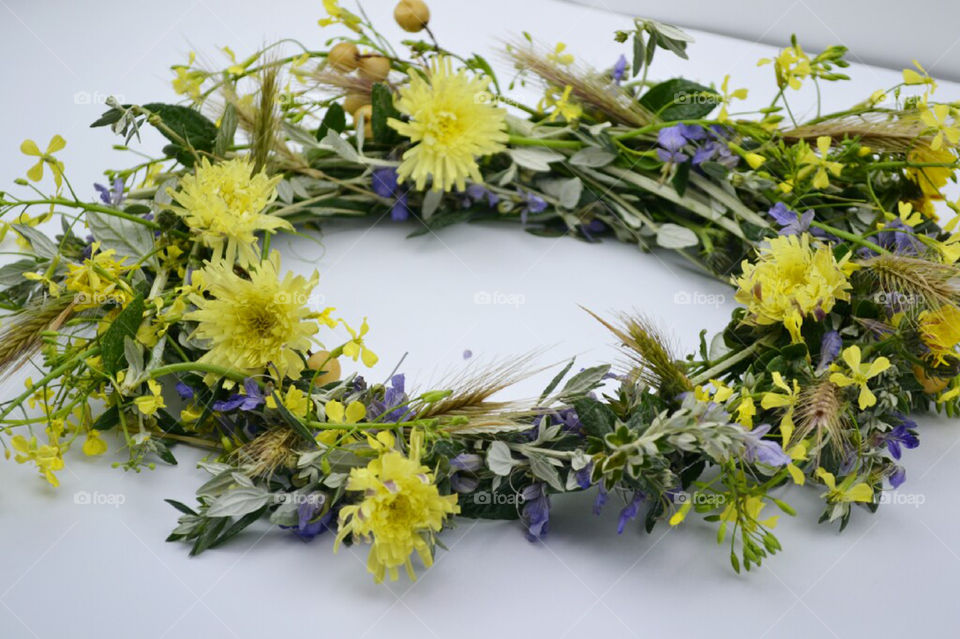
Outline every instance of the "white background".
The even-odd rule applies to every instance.
[[[12,460],[0,467],[0,637],[251,637],[279,635],[437,637],[594,636],[602,632],[639,637],[834,637],[955,636],[960,625],[956,599],[960,570],[956,485],[960,435],[947,419],[923,419],[921,448],[904,453],[909,479],[900,491],[923,505],[890,505],[874,516],[858,510],[844,534],[816,522],[820,508],[813,489],[785,490],[799,517],[781,519],[778,532],[785,551],[748,575],[733,574],[710,526],[694,521],[673,531],[661,526],[649,537],[633,525],[620,537],[615,533],[618,504],[612,502],[599,519],[590,514],[591,494],[555,499],[548,541],[531,545],[516,523],[462,521],[442,538],[450,549],[418,582],[375,586],[364,570],[365,548],[332,555],[329,535],[308,544],[265,526],[253,528],[226,547],[190,560],[185,546],[162,543],[177,519],[165,496],[188,502],[205,475],[193,467],[200,454],[180,448],[180,467],[126,475],[103,462],[71,454],[57,490]],[[470,348],[481,362],[545,347],[545,364],[577,354],[583,366],[616,358],[609,336],[576,305],[602,312],[637,309],[657,319],[684,352],[694,349],[699,329],[720,330],[733,307],[728,287],[692,273],[669,255],[648,255],[612,241],[597,245],[532,237],[508,226],[462,226],[433,237],[404,239],[414,227],[385,222],[374,228],[331,224],[319,245],[303,240],[283,245],[287,266],[304,272],[319,268],[323,295],[346,318],[370,317],[370,341],[382,358],[371,379],[383,379],[406,351],[404,370],[422,389],[466,365],[460,354]],[[86,128],[103,106],[78,103],[114,94],[131,103],[173,99],[168,68],[194,48],[218,67],[224,62],[214,46],[231,45],[240,56],[275,37],[290,36],[319,47],[318,2],[172,0],[162,3],[98,2],[83,3],[0,0],[0,41],[5,97],[0,125],[0,178],[8,185],[31,164],[16,151],[22,138],[33,137],[43,147],[55,132],[69,141],[61,155],[79,192],[90,195],[103,167],[128,164],[132,158],[110,151],[111,134]],[[545,0],[473,2],[447,0],[433,3],[433,26],[442,43],[460,50],[495,51],[502,32],[528,30],[548,41],[564,40],[574,53],[596,66],[610,66],[620,51],[609,35],[627,23],[622,16]],[[730,72],[733,86],[751,87],[751,105],[766,104],[772,95],[770,69],[754,65],[773,48],[699,33],[688,63],[661,56],[654,75],[717,81]],[[857,66],[852,83],[828,87],[827,107],[843,107],[897,81],[899,73]],[[121,507],[74,504],[78,491],[123,497]],[[474,304],[478,291],[523,296],[518,306]],[[392,35],[390,1],[370,1],[365,4]],[[676,295],[726,295],[721,304],[677,305]],[[509,397],[533,396],[543,383],[543,375],[512,390]],[[23,376],[4,382],[3,398],[20,390]],[[942,84],[940,99],[960,99],[957,85]],[[905,44],[900,47],[904,61],[913,56]]]
[[[686,0],[682,2],[653,2],[649,0],[566,0],[632,16],[639,15],[778,46],[796,33],[807,51],[817,51],[834,44],[847,45],[852,51],[850,59],[883,66],[896,67],[917,58],[933,75],[960,81],[960,34],[956,31],[960,18],[960,3],[938,0],[914,0],[908,4],[894,0],[738,0],[729,4],[710,0]]]

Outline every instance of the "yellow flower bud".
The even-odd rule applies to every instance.
[[[322,386],[340,379],[341,375],[341,366],[338,359],[330,357],[329,351],[319,351],[312,354],[308,360],[307,364],[310,369],[316,371],[322,370],[324,372],[316,377],[315,384],[318,386]]]

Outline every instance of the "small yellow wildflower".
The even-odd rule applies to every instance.
[[[339,528],[334,549],[349,535],[355,540],[372,540],[367,566],[378,584],[389,574],[392,581],[398,579],[398,568],[404,566],[411,580],[416,578],[410,556],[416,551],[425,567],[429,567],[433,564],[432,548],[434,535],[441,530],[446,517],[459,512],[456,494],[441,496],[428,467],[419,463],[424,436],[421,431],[415,430],[410,435],[409,457],[394,449],[393,435],[386,431],[379,433],[376,440],[369,438],[371,446],[380,454],[364,468],[352,468],[346,488],[350,491],[361,491],[364,499],[358,504],[344,506],[340,511]]]
[[[937,364],[948,364],[950,359],[960,359],[955,349],[960,340],[960,309],[952,305],[945,305],[936,310],[924,310],[919,317],[919,330],[922,340],[929,350],[930,357]]]
[[[59,487],[59,482],[53,471],[61,470],[64,466],[60,447],[51,445],[39,445],[35,436],[28,440],[23,435],[16,435],[11,440],[11,445],[17,453],[14,458],[17,463],[34,462],[38,470],[51,485]]]
[[[36,142],[30,139],[24,140],[20,147],[21,152],[29,156],[33,156],[38,158],[37,162],[27,171],[27,177],[34,182],[38,182],[42,179],[45,165],[50,167],[56,186],[61,188],[64,164],[52,155],[66,147],[66,141],[58,134],[52,137],[45,151],[41,152]]]
[[[204,158],[194,174],[188,174],[181,179],[179,191],[170,193],[179,206],[177,210],[191,230],[198,234],[205,245],[213,249],[215,259],[223,258],[232,263],[235,259],[243,267],[260,260],[255,231],[273,232],[279,229],[293,230],[289,221],[261,212],[276,198],[276,185],[281,179],[280,175],[270,178],[263,171],[251,176],[252,166],[247,158],[238,158],[214,165]]]
[[[363,338],[369,329],[367,321],[365,317],[358,332],[356,331],[345,322],[341,320],[344,326],[351,335],[351,339],[348,343],[344,345],[342,351],[344,355],[356,362],[359,356],[366,367],[371,367],[375,365],[379,359],[377,355],[370,350],[365,344]]]
[[[908,177],[919,186],[925,198],[932,200],[943,200],[941,190],[954,175],[954,169],[950,166],[925,166],[921,167],[907,167],[905,171]],[[957,163],[957,158],[952,151],[946,148],[933,149],[930,145],[921,144],[908,151],[907,158],[909,163],[934,164],[940,163],[949,165]],[[933,213],[924,211],[929,217],[933,218]]]
[[[281,403],[290,413],[299,418],[305,418],[309,412],[310,404],[310,399],[302,390],[291,384],[287,389],[285,394],[281,396]],[[277,408],[277,404],[273,393],[266,397],[265,402],[267,407],[273,409]]]
[[[206,292],[213,298],[195,292],[189,297],[198,309],[183,315],[186,320],[200,323],[193,335],[210,343],[210,348],[199,361],[242,371],[250,375],[259,374],[270,364],[281,377],[298,378],[304,366],[302,355],[310,350],[310,336],[317,332],[318,325],[306,303],[319,278],[316,272],[308,279],[287,272],[281,281],[279,277],[279,253],[274,252],[271,256],[251,268],[249,280],[237,275],[230,264],[220,261],[209,264],[201,271]]]
[[[747,429],[753,429],[753,419],[757,413],[755,403],[752,397],[748,396],[744,396],[737,407],[737,421]]]
[[[937,84],[935,81],[920,64],[918,61],[914,60],[913,63],[917,69],[903,69],[902,74],[904,83],[908,85],[920,85],[924,84],[929,85],[931,93],[936,90]]]
[[[730,74],[725,76],[720,88],[721,97],[720,101],[722,105],[717,117],[718,121],[722,123],[729,119],[728,106],[734,99],[745,100],[748,95],[748,91],[745,87],[731,91],[729,89]]]
[[[336,400],[330,400],[324,406],[324,410],[328,422],[337,423],[354,424],[361,421],[366,415],[366,408],[363,403],[357,401],[353,401],[345,407],[342,403]]]
[[[777,57],[760,59],[757,66],[773,63],[778,87],[782,89],[789,87],[797,91],[801,86],[804,79],[811,75],[812,69],[809,56],[804,52],[799,44],[795,43],[789,47],[783,49]]]
[[[781,373],[774,371],[772,375],[773,385],[784,392],[766,392],[761,400],[762,409],[769,410],[775,408],[784,409],[780,424],[780,432],[783,438],[784,446],[788,445],[794,429],[793,417],[800,392],[800,388],[796,379],[792,380],[792,387],[786,383]]]
[[[432,179],[432,189],[448,191],[455,185],[460,190],[464,190],[467,177],[478,183],[483,181],[475,157],[501,152],[508,137],[505,131],[505,110],[494,106],[487,90],[490,80],[482,76],[469,76],[462,68],[454,74],[451,59],[439,57],[432,60],[428,74],[412,73],[409,84],[401,89],[396,108],[411,120],[406,122],[391,118],[388,122],[390,126],[411,140],[413,146],[404,153],[398,172],[399,183],[412,178],[418,190],[423,190],[428,179]]]
[[[779,515],[774,515],[764,520],[759,520],[760,513],[767,504],[760,497],[754,496],[749,496],[744,498],[735,500],[730,500],[720,515],[720,520],[726,522],[735,522],[743,515],[746,519],[744,525],[749,530],[755,529],[756,523],[767,528],[773,528],[777,526]]]
[[[951,110],[947,104],[935,104],[931,107],[925,104],[920,113],[920,118],[927,128],[928,133],[936,132],[930,143],[930,148],[935,151],[939,150],[943,145],[944,137],[951,146],[955,146],[960,140],[960,129],[956,128],[956,123],[954,119],[952,127],[948,122]]]
[[[873,502],[873,488],[865,482],[854,483],[856,477],[852,475],[844,479],[838,487],[834,475],[822,468],[817,468],[815,474],[829,490],[823,496],[832,503],[845,502]]]
[[[583,113],[582,108],[579,104],[571,100],[572,86],[568,85],[561,92],[555,87],[549,86],[546,90],[543,98],[538,105],[538,110],[542,112],[548,109],[553,109],[546,121],[555,121],[560,115],[567,121],[573,121],[580,117]]]
[[[100,431],[91,428],[87,433],[87,437],[82,447],[83,453],[88,456],[96,456],[104,454],[108,449],[108,445],[100,436]]]
[[[147,383],[150,394],[137,397],[134,402],[140,412],[145,415],[152,416],[156,414],[158,410],[166,407],[162,393],[162,387],[156,380],[150,379]]]
[[[800,159],[801,168],[797,175],[800,180],[816,170],[812,183],[813,187],[821,190],[827,188],[830,183],[829,174],[839,176],[843,168],[842,163],[829,160],[829,153],[832,141],[829,136],[819,136],[816,141],[819,155],[808,147]]]
[[[830,381],[840,387],[855,385],[860,387],[859,406],[862,411],[876,404],[876,397],[868,386],[868,380],[886,371],[892,365],[886,357],[879,357],[871,362],[861,362],[862,354],[859,346],[853,345],[843,350],[842,357],[849,368],[851,374],[849,375],[838,371],[831,374]]]
[[[126,257],[115,258],[115,250],[100,251],[100,243],[94,242],[91,248],[91,257],[86,259],[80,264],[71,263],[67,265],[67,274],[64,284],[65,288],[74,293],[78,310],[93,308],[109,303],[117,304],[123,306],[135,296],[128,284],[120,278],[135,267],[124,264]]]
[[[558,65],[568,66],[574,63],[574,56],[569,53],[564,53],[567,47],[566,43],[560,42],[555,46],[555,50],[547,55],[547,59]]]
[[[335,24],[342,24],[352,30],[359,33],[360,29],[361,18],[340,6],[338,0],[323,0],[323,5],[328,17],[319,19],[318,24],[322,27],[329,26]]]
[[[801,341],[800,329],[804,318],[808,316],[819,318],[830,312],[837,300],[849,300],[851,286],[843,270],[844,262],[838,263],[829,247],[822,246],[815,249],[810,246],[810,236],[805,233],[798,236],[783,236],[772,239],[768,247],[761,249],[756,262],[743,261],[742,274],[735,282],[739,288],[734,298],[748,308],[746,322],[758,325],[782,324],[788,329],[795,344]]]

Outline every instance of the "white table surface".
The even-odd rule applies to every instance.
[[[673,531],[662,525],[648,536],[634,526],[617,536],[615,503],[598,519],[590,513],[591,494],[555,498],[547,542],[530,544],[517,523],[462,521],[442,538],[450,549],[416,582],[375,586],[364,570],[365,547],[332,555],[330,535],[308,544],[265,525],[250,529],[226,547],[191,560],[184,545],[163,543],[178,514],[161,500],[168,497],[188,502],[205,475],[194,467],[199,453],[179,448],[180,467],[126,475],[104,463],[71,453],[58,490],[44,484],[30,467],[0,462],[0,637],[250,637],[290,635],[344,637],[567,637],[601,635],[649,637],[835,637],[956,636],[960,623],[956,595],[960,581],[960,519],[954,487],[960,474],[957,423],[935,418],[921,420],[921,447],[904,454],[909,479],[899,492],[922,505],[891,504],[873,516],[858,510],[843,535],[816,521],[820,508],[812,489],[784,491],[799,516],[782,519],[777,531],[785,550],[748,575],[734,575],[711,527],[695,520]],[[512,227],[461,226],[432,237],[403,239],[411,227],[383,224],[373,229],[341,224],[327,228],[322,249],[310,241],[283,242],[288,268],[321,271],[322,294],[346,317],[370,316],[371,340],[382,360],[370,377],[381,380],[406,351],[404,370],[421,388],[464,366],[461,351],[471,349],[481,361],[549,346],[544,363],[578,354],[583,365],[616,358],[608,334],[576,306],[580,304],[600,312],[636,309],[658,319],[685,352],[695,347],[699,328],[721,329],[733,306],[728,287],[691,273],[669,255],[646,255],[612,241],[599,245],[531,237]],[[54,132],[69,142],[62,154],[73,182],[91,194],[102,169],[131,161],[109,147],[116,141],[106,130],[86,128],[103,108],[95,103],[112,93],[134,102],[173,100],[168,65],[182,61],[192,46],[220,66],[215,46],[230,45],[240,56],[274,37],[290,36],[318,44],[323,37],[316,26],[320,2],[302,0],[260,4],[247,0],[172,0],[162,3],[0,1],[0,46],[5,94],[0,122],[0,177],[6,186],[30,165],[16,150],[22,138],[33,137],[43,146]],[[629,23],[621,16],[548,0],[437,0],[432,24],[442,43],[463,50],[495,51],[498,34],[528,30],[551,42],[562,40],[595,66],[611,65],[619,52],[610,34]],[[697,32],[688,64],[661,54],[653,74],[719,82],[729,72],[735,86],[751,87],[751,105],[771,99],[770,69],[754,66],[771,48]],[[896,82],[899,72],[855,66],[853,82],[828,87],[825,107],[842,107]],[[524,302],[515,306],[474,304],[480,291],[514,294]],[[74,504],[74,494],[84,491],[123,499],[119,507]],[[726,296],[720,304],[677,305],[675,297],[685,292]],[[365,3],[393,35],[391,1]],[[511,391],[513,397],[533,396],[544,381],[543,374]],[[0,396],[9,398],[21,385],[23,374],[4,382]],[[941,83],[940,99],[960,99],[958,85]]]

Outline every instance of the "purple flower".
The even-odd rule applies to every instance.
[[[645,494],[641,491],[636,491],[631,502],[628,504],[620,511],[617,532],[621,535],[625,528],[626,524],[637,516],[640,504],[645,500]]]
[[[472,472],[480,469],[483,465],[483,459],[481,455],[470,453],[461,453],[450,460],[450,465],[458,470]]]
[[[774,206],[769,209],[768,214],[782,227],[780,231],[780,235],[797,235],[807,231],[814,217],[814,213],[812,209],[800,214],[790,209],[782,202],[777,202]]]
[[[894,429],[885,434],[884,441],[888,450],[893,458],[897,460],[901,458],[902,452],[901,447],[909,449],[913,449],[919,447],[919,438],[911,431],[917,427],[917,423],[899,412],[897,414],[901,421]]]
[[[468,349],[467,349],[463,351],[462,356],[464,360],[470,359],[473,355],[472,351]]]
[[[385,387],[384,397],[383,401],[373,401],[368,411],[371,419],[376,419],[382,415],[381,421],[388,422],[400,422],[409,414],[410,410],[406,405],[409,400],[408,396],[405,392],[405,374],[395,374],[390,381],[390,385]]]
[[[592,235],[596,233],[602,233],[608,229],[607,225],[601,220],[594,218],[587,223],[579,225],[580,232],[589,240],[593,239]]]
[[[906,473],[905,468],[899,465],[894,465],[892,471],[888,477],[891,486],[896,489],[904,483],[906,478]]]
[[[117,207],[121,204],[124,198],[124,182],[122,178],[116,177],[113,182],[112,189],[98,183],[94,183],[94,188],[99,194],[101,201],[107,205]]]
[[[680,131],[684,138],[689,142],[694,142],[703,140],[708,137],[708,132],[701,126],[693,124],[679,124]]]
[[[613,68],[612,77],[613,80],[618,86],[622,81],[626,75],[627,59],[622,53],[618,58]]]
[[[593,466],[593,462],[591,461],[583,468],[575,472],[575,476],[579,487],[583,490],[587,489],[591,486],[591,482]]]
[[[280,526],[284,528],[289,529],[302,540],[309,541],[325,531],[330,530],[334,519],[335,510],[331,509],[317,520],[317,515],[322,511],[325,501],[325,495],[319,492],[315,492],[308,495],[298,507],[297,511],[298,519],[297,525],[292,527]]]
[[[453,473],[450,477],[451,486],[456,493],[471,493],[475,491],[479,485],[479,480],[475,477],[468,475],[464,475],[460,473]]]
[[[403,221],[409,218],[410,210],[408,206],[407,193],[406,189],[399,189],[397,171],[392,167],[381,167],[372,172],[371,180],[373,190],[378,196],[388,199],[394,199],[394,203],[391,209],[391,219],[395,221]]]
[[[766,464],[772,466],[783,466],[790,463],[791,459],[775,441],[762,439],[763,436],[769,432],[772,427],[768,424],[762,424],[746,433],[746,448],[744,457],[747,461]]]
[[[825,332],[821,340],[819,360],[819,364],[817,368],[817,374],[820,374],[827,370],[828,366],[838,357],[842,347],[842,339],[838,331],[833,330]]]
[[[492,208],[498,204],[500,199],[498,195],[485,187],[481,184],[471,183],[466,189],[465,193],[471,202],[477,202],[482,200],[486,200],[489,207]]]
[[[882,231],[877,234],[877,243],[881,246],[897,253],[908,255],[918,255],[923,247],[921,242],[914,233],[913,229],[899,219],[895,219],[885,225]]]
[[[709,141],[695,152],[692,160],[693,166],[698,166],[709,161],[713,161],[730,169],[735,168],[739,162],[739,158],[723,143],[715,141]]]
[[[245,394],[233,394],[226,400],[214,402],[212,406],[213,410],[220,412],[229,412],[238,408],[243,411],[250,411],[265,403],[264,397],[257,382],[252,378],[249,377],[244,380],[244,388]]]
[[[175,388],[178,394],[182,400],[188,400],[193,399],[194,395],[193,389],[182,381],[178,381]]]
[[[550,501],[543,483],[535,483],[525,488],[522,494],[524,505],[522,511],[522,518],[527,528],[527,538],[531,541],[536,541],[544,538],[548,531]]]
[[[687,155],[681,152],[687,141],[683,133],[682,124],[661,129],[658,133],[658,143],[661,148],[657,149],[657,154],[660,160],[666,163],[680,163],[684,162],[688,159]]]
[[[593,514],[599,516],[608,499],[608,493],[602,480],[599,485],[599,489],[592,508]]]

